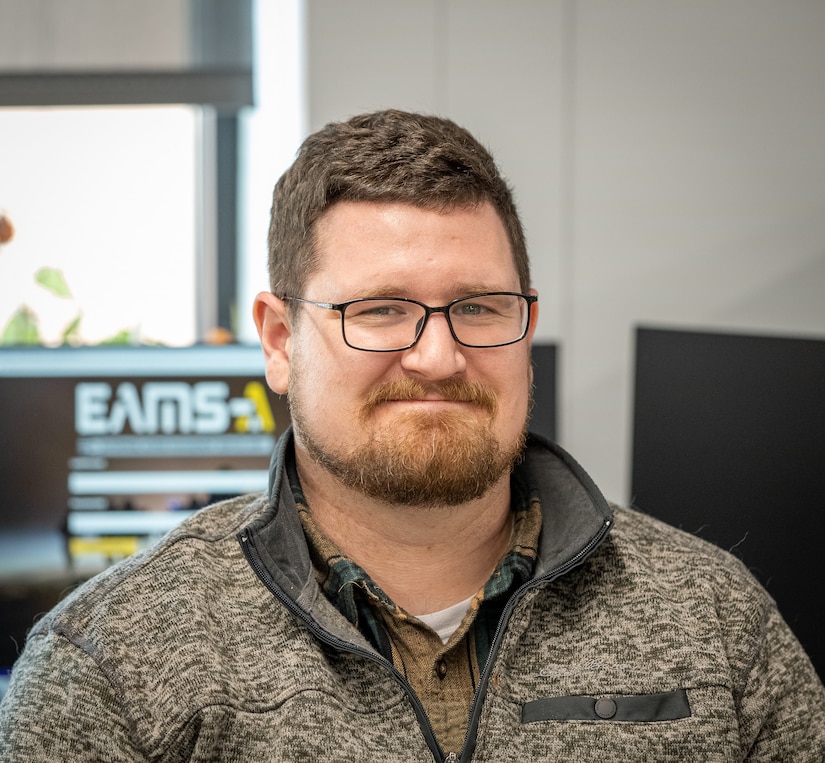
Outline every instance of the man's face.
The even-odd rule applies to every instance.
[[[347,485],[386,502],[413,505],[456,504],[479,497],[507,473],[522,447],[530,398],[531,372],[528,340],[497,348],[468,348],[455,343],[443,314],[432,314],[418,343],[410,349],[386,353],[366,352],[347,347],[342,337],[340,313],[302,304],[291,328],[288,391],[300,464],[307,455]],[[311,300],[337,303],[361,297],[406,297],[437,307],[457,298],[487,291],[521,291],[505,229],[492,206],[438,213],[403,204],[339,202],[319,221],[317,235],[319,266],[299,296]]]

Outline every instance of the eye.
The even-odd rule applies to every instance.
[[[461,317],[486,317],[490,318],[504,315],[511,311],[513,307],[513,299],[505,295],[490,294],[470,297],[463,301],[457,302],[453,308],[453,312],[457,312]]]
[[[489,309],[486,305],[479,302],[464,302],[459,303],[459,307],[461,315],[466,316],[479,316],[485,314]]]
[[[404,302],[391,300],[365,300],[350,305],[347,310],[346,316],[348,320],[371,321],[382,321],[408,318],[414,310],[414,306]]]
[[[508,294],[488,294],[467,298],[454,304],[451,310],[451,317],[458,320],[489,323],[490,322],[511,321],[519,318],[519,298]]]
[[[396,308],[390,305],[375,305],[377,306],[365,307],[357,312],[359,315],[382,316],[386,316],[397,312]]]

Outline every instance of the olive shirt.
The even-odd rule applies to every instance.
[[[510,551],[504,556],[483,588],[474,597],[462,622],[445,645],[433,629],[395,604],[361,567],[351,560],[322,532],[313,519],[302,491],[294,464],[288,461],[289,481],[308,543],[317,579],[325,595],[337,608],[411,684],[422,703],[441,747],[446,750],[461,750],[467,730],[471,703],[504,605],[512,593],[532,576],[541,528],[541,508],[538,499],[530,499],[515,476],[512,481],[511,509],[514,513],[514,524]]]

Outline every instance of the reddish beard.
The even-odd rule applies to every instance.
[[[362,405],[359,418],[367,436],[363,445],[355,449],[343,447],[337,453],[325,447],[304,427],[300,411],[292,411],[302,441],[314,459],[346,485],[383,502],[412,506],[457,505],[480,497],[512,468],[524,445],[526,426],[516,442],[502,445],[495,436],[492,424],[498,407],[495,393],[484,385],[453,379],[426,385],[414,379],[406,378],[380,385],[373,390]],[[471,408],[452,411],[408,411],[397,414],[389,423],[376,424],[372,414],[383,404],[401,400],[422,400],[431,392],[446,401],[467,403]]]

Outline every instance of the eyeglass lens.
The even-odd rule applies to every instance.
[[[391,299],[366,299],[349,304],[343,314],[345,340],[353,347],[370,350],[388,350],[408,347],[416,341],[423,328],[428,310],[418,303]],[[447,313],[454,336],[462,344],[477,347],[487,347],[515,342],[523,338],[529,319],[529,304],[522,296],[507,294],[489,294],[461,299],[452,303]]]

